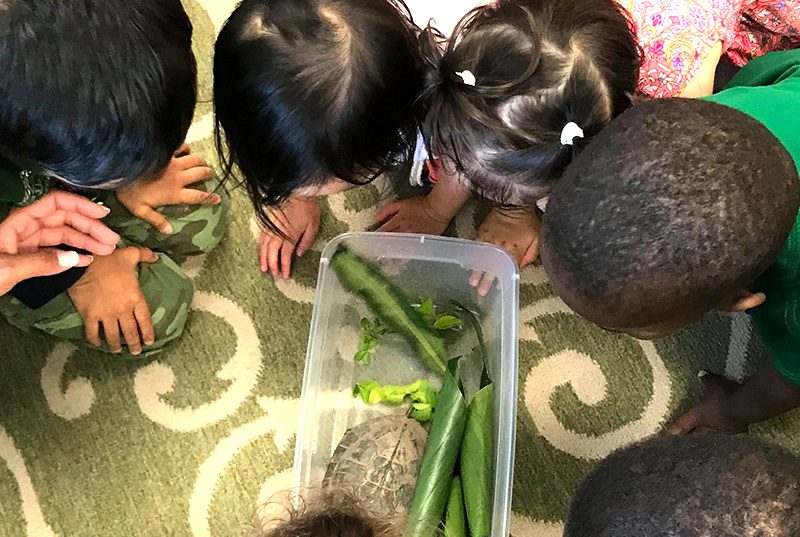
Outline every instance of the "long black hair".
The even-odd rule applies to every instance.
[[[0,10],[0,155],[37,173],[53,176],[81,188],[116,188],[142,178],[149,178],[165,168],[185,137],[191,123],[196,100],[196,66],[191,46],[192,26],[179,0],[8,0]]]
[[[244,0],[226,23],[217,41],[214,64],[215,85],[216,141],[226,178],[237,165],[263,225],[273,228],[267,213],[298,189],[322,185],[335,178],[360,186],[409,156],[416,138],[414,104],[422,88],[422,63],[417,40],[419,30],[414,25],[407,7],[399,0]]]
[[[475,8],[461,20],[443,52],[440,33],[428,28],[422,38],[424,56],[428,67],[425,90],[419,104],[425,117],[424,134],[433,152],[450,159],[473,189],[501,203],[526,204],[546,195],[551,184],[563,171],[577,149],[630,104],[630,95],[636,90],[641,54],[631,23],[625,12],[612,0],[500,0],[491,5]],[[573,121],[584,131],[585,140],[576,137],[574,146],[560,144],[562,129]]]

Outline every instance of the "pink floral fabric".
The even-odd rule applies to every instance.
[[[800,46],[800,0],[780,0],[776,1],[746,0],[618,0],[619,4],[629,13],[644,54],[644,62],[640,73],[639,92],[652,97],[667,97],[679,94],[695,76],[707,54],[717,43],[722,42],[723,51],[735,64],[742,65],[752,58],[771,51]]]

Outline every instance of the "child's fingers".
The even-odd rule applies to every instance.
[[[312,247],[317,237],[319,230],[319,223],[313,224],[306,229],[298,243],[296,253],[298,257],[303,257]]]
[[[210,168],[206,166],[201,166],[199,167],[195,167],[182,171],[179,175],[179,184],[183,187],[206,181],[214,177],[214,171]]]
[[[114,353],[120,353],[122,349],[118,319],[108,319],[102,321],[103,333],[110,350]]]
[[[282,238],[275,237],[270,241],[268,255],[268,261],[269,271],[273,277],[277,277],[279,270],[279,256],[283,240]]]
[[[165,235],[171,235],[173,232],[173,227],[165,216],[149,206],[142,205],[135,208],[131,211],[137,217],[149,223],[161,233]]]
[[[152,321],[150,310],[146,301],[142,300],[134,309],[134,317],[138,326],[139,331],[142,340],[146,346],[152,345],[155,341],[155,332]]]
[[[178,195],[178,204],[189,205],[219,205],[222,200],[220,196],[214,193],[210,194],[199,190],[183,188]]]
[[[481,281],[483,277],[484,273],[479,271],[476,271],[471,274],[471,276],[469,280],[469,285],[474,288],[477,288]]]
[[[96,347],[100,347],[102,343],[100,338],[99,329],[99,320],[92,318],[84,319],[85,333],[86,338],[90,343]]]
[[[495,277],[489,273],[485,273],[482,278],[477,290],[478,296],[484,297],[488,295],[494,285]]]
[[[690,434],[703,424],[704,420],[701,411],[695,407],[680,417],[669,429],[669,434],[676,436],[685,436]]]
[[[268,250],[270,239],[268,235],[262,233],[259,240],[258,250],[259,268],[262,273],[266,273],[268,270]]]
[[[403,200],[394,202],[389,205],[379,212],[376,218],[376,222],[384,222],[391,217],[395,215],[401,210],[403,205]]]
[[[179,157],[180,165],[183,170],[188,170],[191,168],[206,168],[207,164],[205,160],[200,155],[194,154],[187,154],[187,155]]]
[[[158,256],[151,249],[144,247],[138,247],[139,253],[139,263],[150,264],[155,264],[158,260]]]
[[[280,263],[281,274],[284,279],[288,279],[290,275],[292,262],[292,257],[294,253],[295,249],[295,245],[287,241],[285,241],[281,248],[281,252]]]
[[[539,255],[539,242],[536,238],[532,243],[527,250],[523,255],[520,261],[520,268],[523,268],[533,263]]]
[[[385,232],[387,233],[398,232],[403,225],[403,219],[396,215],[391,218],[380,226],[377,230],[379,232]]]
[[[134,356],[138,356],[142,353],[142,348],[138,325],[132,313],[130,316],[125,316],[119,319],[119,325],[130,354]]]
[[[178,150],[175,151],[174,156],[177,157],[181,157],[187,155],[191,153],[191,149],[188,143],[183,143]]]

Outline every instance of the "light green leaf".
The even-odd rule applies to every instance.
[[[419,306],[417,306],[417,310],[420,315],[425,321],[429,323],[433,322],[435,311],[435,307],[433,301],[430,299],[422,299]]]
[[[353,397],[360,397],[366,404],[383,404],[391,406],[400,406],[408,400],[412,403],[411,417],[420,421],[427,421],[431,419],[432,409],[437,399],[437,393],[430,386],[427,380],[420,380],[406,386],[388,385],[382,385],[373,379],[355,385],[353,392]],[[421,405],[416,407],[413,405]]]
[[[461,319],[451,315],[440,315],[436,320],[434,324],[434,328],[441,331],[451,330],[456,328],[460,328],[462,325]]]

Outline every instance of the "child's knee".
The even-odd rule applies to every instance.
[[[151,319],[155,336],[154,344],[145,349],[144,355],[148,356],[160,351],[168,344],[179,338],[183,333],[188,317],[194,293],[194,287],[192,282],[173,260],[162,254],[157,263],[150,265],[142,265],[140,275],[140,285],[151,312]]]
[[[174,218],[170,213],[170,208],[163,212],[169,218],[174,230],[168,241],[172,243],[169,252],[171,256],[181,261],[189,257],[208,253],[218,246],[226,229],[231,202],[229,194],[222,189],[217,187],[218,183],[214,182],[203,183],[203,187],[197,186],[197,188],[218,194],[222,200],[218,205],[198,206],[186,208],[175,208]]]

